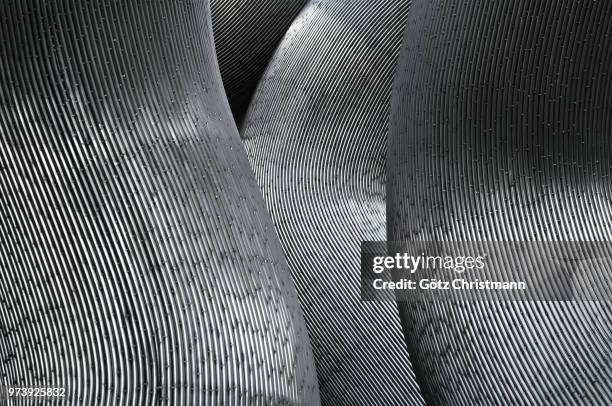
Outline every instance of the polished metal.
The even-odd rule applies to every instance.
[[[201,0],[147,1],[75,0],[57,1],[7,0],[0,5],[0,386],[65,387],[63,403],[78,405],[199,405],[319,405],[318,386],[309,339],[287,264],[225,99],[213,45],[208,2]]]
[[[409,1],[350,2],[335,0],[310,2],[293,24],[273,57],[253,99],[242,132],[248,154],[287,256],[295,280],[314,348],[323,404],[330,405],[419,405],[422,401],[409,360],[396,304],[390,301],[385,303],[365,303],[360,301],[360,273],[359,250],[361,240],[385,239],[385,166],[389,103],[396,63],[409,6]]]
[[[387,196],[388,239],[404,241],[610,241],[612,236],[611,170],[612,166],[612,2],[529,0],[497,2],[413,0],[403,43],[392,105],[389,145]],[[610,336],[612,309],[609,302],[504,302],[432,303],[401,304],[402,318],[413,364],[427,404],[436,405],[571,405],[612,405],[612,343]],[[577,289],[581,283],[579,269],[559,270],[559,278],[569,271]],[[582,286],[598,288],[596,279]]]
[[[236,121],[240,123],[243,119],[257,85],[273,54],[291,24],[308,0],[210,0],[211,13],[216,50],[225,90]]]

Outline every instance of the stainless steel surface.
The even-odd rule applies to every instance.
[[[415,0],[412,5],[401,53],[391,116],[388,171],[388,240],[484,241],[488,240],[611,241],[611,215],[612,53],[612,3],[587,1],[438,2]],[[415,370],[428,405],[552,404],[561,405],[611,405],[612,346],[610,338],[612,311],[609,302],[535,302],[477,303],[425,303],[402,306],[402,318]]]
[[[251,170],[225,97],[215,56],[207,1],[55,1],[11,0],[0,3],[0,382],[6,386],[66,387],[66,404],[130,404],[317,405],[319,398],[311,348],[287,264]]]
[[[408,1],[349,2],[336,0],[310,2],[292,25],[272,60],[253,99],[242,132],[248,154],[285,250],[305,314],[314,349],[323,403],[327,405],[392,405],[422,404],[403,337],[396,303],[365,303],[360,301],[359,272],[359,241],[385,239],[385,159],[389,102],[396,62],[409,5]]]
[[[276,48],[280,43],[288,28],[307,0],[210,0],[213,29],[217,54],[224,86],[236,121],[241,122],[258,83]]]

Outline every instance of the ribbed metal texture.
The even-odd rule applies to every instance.
[[[243,118],[256,87],[270,59],[292,22],[307,0],[210,0],[213,29],[217,54],[224,86],[235,118],[239,123]]]
[[[314,349],[323,404],[330,405],[408,405],[422,403],[410,365],[396,303],[364,303],[360,301],[359,249],[361,240],[385,239],[385,162],[388,112],[394,73],[409,2],[393,0],[353,3],[340,0],[322,0],[309,3],[289,30],[274,57],[255,95],[242,131],[248,154],[284,247],[305,314]]]
[[[282,251],[251,170],[224,95],[214,49],[207,1],[81,0],[50,1],[12,0],[0,4],[0,383],[7,386],[66,387],[66,404],[85,405],[198,405],[319,404],[318,391],[312,355],[302,315]]]
[[[407,24],[392,105],[388,170],[388,240],[488,240],[611,241],[612,35],[612,3],[599,1],[436,1],[414,0]],[[612,311],[610,303],[514,303],[417,304],[402,306],[403,322],[413,361],[427,405],[549,404],[556,405],[612,405]]]

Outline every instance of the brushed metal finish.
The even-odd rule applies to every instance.
[[[405,34],[392,104],[388,170],[388,240],[474,240],[611,241],[611,227],[612,41],[612,3],[589,1],[437,1],[413,0]],[[413,362],[427,405],[549,404],[611,405],[612,401],[612,343],[610,339],[612,309],[609,302],[437,303],[401,305],[403,323]]]
[[[224,86],[232,111],[237,122],[241,122],[245,114],[257,85],[274,52],[294,19],[308,0],[210,0],[212,23],[216,49]]]
[[[288,258],[289,265],[295,280],[313,344],[323,403],[327,405],[369,405],[422,404],[404,341],[397,305],[393,303],[364,303],[360,301],[360,241],[385,239],[385,160],[389,103],[396,63],[409,6],[409,1],[348,2],[339,0],[311,1],[292,25],[272,60],[253,99],[241,133],[250,159]]]
[[[131,404],[316,405],[319,401],[313,358],[303,318],[284,256],[255,180],[225,99],[213,45],[208,2],[196,0],[152,1],[69,0],[59,1],[9,0],[0,5],[0,384],[19,386],[66,386],[68,404]]]

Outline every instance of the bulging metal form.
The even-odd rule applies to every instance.
[[[279,44],[293,20],[308,0],[210,0],[213,29],[217,54],[224,86],[235,118],[238,122],[242,120],[258,83],[274,51]]]
[[[612,238],[610,193],[612,110],[612,2],[537,1],[471,2],[414,0],[407,24],[392,106],[388,170],[388,240],[485,241],[608,241]],[[401,305],[403,322],[413,362],[427,405],[547,404],[610,404],[612,375],[611,310],[609,302],[535,302],[477,303],[426,303]]]
[[[329,405],[364,405],[419,404],[423,403],[410,365],[396,303],[364,303],[360,301],[360,274],[359,247],[362,240],[385,239],[385,158],[389,102],[397,58],[409,5],[407,1],[350,2],[334,0],[310,2],[291,27],[273,58],[253,99],[242,132],[248,154],[284,247],[305,314],[314,349],[323,403]]]
[[[213,46],[207,1],[62,1],[8,0],[0,4],[0,382],[6,386],[65,387],[67,404],[198,404],[253,405],[272,404],[319,405],[318,390],[310,344],[287,265],[231,116],[224,94]]]

